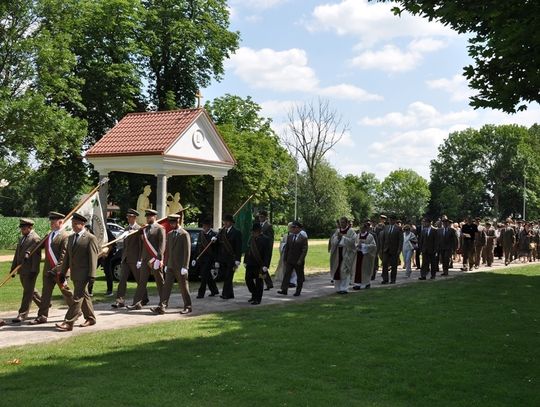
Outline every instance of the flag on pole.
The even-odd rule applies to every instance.
[[[247,202],[234,217],[235,223],[235,227],[241,232],[242,236],[242,253],[246,252],[248,247],[248,243],[251,233],[252,225],[254,221],[253,212],[253,208],[251,202]]]
[[[108,239],[105,220],[103,216],[103,211],[99,196],[99,190],[86,198],[84,204],[76,211],[88,219],[88,225],[91,226],[93,233],[96,237],[100,246],[102,246],[108,242]],[[68,231],[72,231],[71,218],[64,223],[62,228]]]

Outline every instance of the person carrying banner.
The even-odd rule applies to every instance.
[[[65,279],[60,278],[63,259],[67,248],[69,233],[62,228],[65,215],[58,212],[49,212],[48,217],[50,224],[51,231],[47,237],[44,246],[45,254],[45,258],[43,270],[43,284],[41,298],[41,305],[40,305],[37,318],[30,323],[34,325],[42,324],[47,322],[53,291],[56,285],[58,285],[67,305],[71,306],[73,302],[73,295]]]
[[[176,280],[179,285],[183,301],[183,310],[179,313],[183,314],[192,313],[192,305],[188,282],[188,272],[191,249],[191,241],[189,233],[181,227],[182,220],[182,216],[178,214],[171,214],[167,218],[171,228],[166,237],[166,246],[164,256],[165,283],[160,295],[160,302],[158,306],[151,308],[152,312],[160,315],[164,314],[170,297],[173,286]]]
[[[166,242],[166,232],[163,226],[156,222],[157,215],[157,211],[148,208],[145,212],[147,225],[141,234],[142,244],[140,255],[136,266],[140,271],[140,277],[135,295],[133,301],[133,305],[127,307],[128,310],[137,310],[142,309],[142,302],[146,294],[147,284],[150,273],[154,276],[160,299],[162,296],[162,292],[164,284],[164,279],[162,270],[163,264],[163,259]]]
[[[218,252],[217,257],[217,261],[215,266],[220,268],[224,276],[224,281],[221,298],[224,299],[230,299],[234,298],[233,283],[234,273],[240,264],[242,247],[242,235],[240,231],[234,227],[234,217],[227,213],[223,218],[223,226],[217,236]]]
[[[88,285],[95,281],[98,256],[101,250],[96,236],[86,230],[84,226],[89,220],[79,213],[74,213],[71,221],[72,227],[74,233],[68,238],[67,246],[61,267],[61,278],[65,279],[69,270],[74,287],[73,294],[73,301],[69,307],[63,322],[55,325],[59,331],[71,331],[76,321],[82,314],[86,321],[79,327],[88,327],[96,324],[96,319],[91,298],[88,291]]]
[[[220,293],[210,270],[215,266],[216,252],[217,247],[214,243],[216,234],[211,228],[212,222],[209,218],[202,221],[202,229],[199,233],[196,248],[196,252],[198,255],[198,259],[192,260],[192,266],[197,267],[199,271],[201,282],[198,292],[197,298],[199,299],[204,298],[207,285],[210,292],[209,296],[214,296]]]
[[[262,299],[265,277],[268,273],[268,269],[270,264],[270,246],[268,242],[269,238],[262,233],[262,228],[261,223],[257,222],[252,225],[252,235],[248,245],[248,248],[244,257],[244,263],[246,268],[245,281],[248,288],[251,294],[251,299],[248,301],[253,305],[257,305],[261,303]]]
[[[139,258],[142,243],[141,236],[134,232],[140,229],[140,227],[136,222],[139,213],[133,209],[129,209],[127,212],[127,216],[128,226],[124,229],[124,233],[128,234],[123,241],[123,245],[121,263],[121,273],[120,280],[117,287],[117,295],[116,302],[110,305],[114,308],[121,308],[125,307],[125,298],[127,290],[127,282],[130,274],[133,274],[136,282],[138,283],[140,278],[140,268],[135,267]],[[147,303],[147,292],[143,298],[142,304]]]
[[[39,272],[39,266],[41,259],[41,250],[36,250],[31,257],[30,254],[40,242],[40,238],[37,233],[33,230],[34,220],[22,218],[19,222],[19,226],[21,234],[11,266],[11,271],[20,265],[20,268],[18,272],[23,290],[23,296],[21,301],[21,305],[16,318],[12,319],[12,323],[19,323],[27,318],[32,300],[39,308],[41,305],[41,298],[35,287],[36,280]]]

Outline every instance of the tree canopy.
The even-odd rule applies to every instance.
[[[430,192],[428,182],[414,171],[409,169],[400,169],[391,172],[382,182],[380,186],[380,191],[378,199],[378,203],[379,209],[383,212],[396,215],[406,222],[416,220],[424,214],[427,208],[430,197]]]
[[[515,125],[487,125],[478,130],[472,129],[451,133],[447,140],[440,146],[437,158],[431,161],[431,179],[430,188],[432,195],[430,212],[434,214],[444,213],[453,218],[458,218],[470,214],[474,216],[492,216],[498,218],[522,215],[524,185],[526,180],[527,187],[526,194],[528,218],[540,216],[540,202],[537,192],[540,186],[539,168],[540,156],[540,134],[537,124],[530,129]]]
[[[437,20],[459,32],[470,34],[468,52],[475,63],[464,67],[464,75],[469,81],[469,86],[479,93],[471,97],[471,105],[476,108],[485,107],[499,109],[509,113],[526,109],[526,102],[540,102],[540,34],[540,2],[527,0],[507,1],[508,0],[480,1],[446,0],[397,0],[398,7],[393,8],[396,14],[400,14],[402,9],[430,20]],[[377,0],[385,3],[391,0]]]

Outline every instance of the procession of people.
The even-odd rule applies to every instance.
[[[433,220],[425,216],[420,223],[403,222],[394,215],[380,214],[378,222],[366,218],[356,229],[346,216],[339,219],[328,243],[330,278],[338,294],[370,288],[380,269],[381,284],[395,284],[399,265],[409,279],[417,269],[419,280],[434,279],[439,275],[445,277],[451,268],[466,272],[484,266],[491,267],[495,258],[504,259],[504,263],[540,261],[540,222],[526,222],[507,218],[503,224],[468,216],[459,224],[444,216]],[[160,301],[149,309],[157,315],[165,314],[174,285],[178,283],[183,304],[180,314],[190,314],[194,307],[189,289],[188,272],[190,265],[196,268],[201,282],[196,298],[203,299],[208,289],[210,298],[220,294],[215,278],[219,273],[224,281],[220,299],[234,299],[234,275],[242,263],[242,240],[249,240],[243,258],[246,285],[251,295],[249,303],[255,305],[261,304],[264,290],[273,289],[270,267],[274,242],[274,230],[266,211],[260,210],[252,224],[250,236],[244,236],[235,226],[234,216],[227,214],[223,216],[223,227],[218,231],[213,230],[211,218],[203,219],[194,254],[192,250],[190,234],[183,228],[183,211],[167,216],[167,230],[157,220],[157,212],[151,208],[144,211],[145,223],[143,227],[136,222],[142,215],[131,208],[127,212],[127,225],[122,236],[123,244],[120,279],[115,302],[110,306],[116,309],[139,310],[149,303],[147,284],[151,274],[155,280]],[[63,229],[64,215],[58,212],[49,212],[50,231],[42,243],[34,228],[32,219],[20,219],[19,227],[21,233],[11,267],[11,271],[17,271],[23,290],[20,309],[10,323],[17,324],[28,319],[32,300],[38,307],[37,316],[29,322],[34,325],[47,323],[53,291],[58,286],[68,310],[63,321],[55,325],[58,331],[71,331],[80,317],[84,316],[83,328],[97,323],[89,290],[95,280],[98,258],[108,253],[99,246],[95,236],[86,228],[89,220],[77,212],[71,216],[72,234]],[[279,246],[280,257],[273,280],[282,284],[276,294],[287,295],[290,288],[295,288],[294,296],[300,296],[305,279],[305,263],[308,250],[308,238],[303,225],[298,221],[292,221]],[[137,287],[130,305],[127,301],[127,282],[130,275],[134,276]],[[41,249],[45,252],[42,275],[43,282],[41,295],[35,288],[41,261]]]

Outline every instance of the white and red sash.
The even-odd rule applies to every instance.
[[[51,247],[52,241],[51,237],[52,235],[52,231],[47,237],[47,241],[45,247],[45,251],[46,257],[48,261],[51,266],[51,269],[57,266],[59,262]]]
[[[147,230],[149,229],[145,229],[142,234],[143,236],[143,241],[146,249],[148,253],[152,256],[154,256],[150,259],[149,263],[152,264],[157,260],[158,254],[157,250],[156,250],[150,242],[147,235]]]

